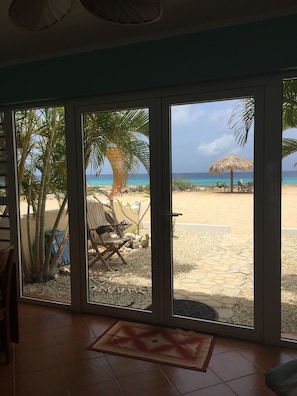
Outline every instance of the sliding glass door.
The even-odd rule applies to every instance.
[[[150,320],[163,324],[220,331],[232,334],[250,334],[257,339],[262,329],[256,319],[261,316],[262,304],[256,304],[256,289],[257,253],[255,249],[255,206],[257,191],[256,149],[257,133],[256,104],[262,100],[259,92],[250,90],[250,94],[243,95],[226,93],[208,95],[166,99],[163,103],[163,114],[148,106],[117,106],[110,110],[104,106],[79,108],[77,114],[81,124],[83,164],[85,239],[86,308],[103,314],[115,312],[122,317]],[[161,129],[153,128],[151,120],[157,118],[159,113]],[[247,133],[245,116],[247,112],[250,116]],[[257,143],[261,149],[262,136],[260,132]],[[258,265],[262,272],[261,261]]]
[[[290,199],[294,200],[293,187],[287,187],[284,173],[282,189],[282,223],[280,228],[280,194],[281,134],[278,126],[280,111],[278,97],[272,97],[279,86],[276,79],[266,85],[267,95],[260,83],[232,89],[222,84],[220,88],[212,87],[203,92],[198,91],[172,96],[134,99],[100,103],[99,99],[65,106],[39,106],[12,111],[15,130],[21,216],[20,220],[22,297],[67,304],[74,309],[124,318],[261,340],[276,343],[282,338],[295,340],[293,321],[287,320],[294,312],[293,267],[288,267],[294,256],[294,218]],[[280,257],[282,278],[280,282]]]
[[[256,104],[261,103],[261,97],[257,89],[245,95],[225,92],[211,95],[181,97],[164,100],[160,131],[152,127],[151,118],[158,118],[150,106],[118,106],[109,111],[103,107],[85,107],[79,110],[83,146],[84,190],[86,229],[85,233],[87,306],[93,311],[112,313],[115,309],[120,316],[150,320],[169,325],[175,324],[198,329],[220,329],[229,334],[245,333],[257,338],[262,329],[256,319],[261,315],[262,303],[256,304],[256,282],[255,271],[262,271],[261,263],[256,266],[257,256],[255,245],[255,205],[257,193],[257,180],[261,180],[261,170],[257,179],[256,140],[260,149],[263,134],[257,133]],[[247,131],[246,117],[247,112],[250,117]],[[256,219],[261,226],[262,219]]]
[[[173,315],[186,318],[207,320],[231,324],[254,327],[254,183],[254,127],[252,121],[246,144],[240,145],[241,133],[236,119],[242,117],[246,106],[250,106],[254,113],[254,97],[247,97],[239,99],[230,99],[172,105],[170,109],[171,122],[172,162],[172,212],[182,215],[172,218],[172,244],[173,248],[172,279]]]
[[[84,163],[86,231],[86,251],[87,299],[89,304],[149,311],[152,311],[152,287],[150,199],[150,115],[148,107],[138,108],[121,108],[110,111],[87,111],[82,114],[82,126],[84,146]]]
[[[164,178],[169,178],[167,208],[171,238],[170,256],[168,268],[171,274],[168,284],[170,291],[167,295],[166,320],[172,325],[221,332],[228,334],[244,334],[256,338],[261,337],[263,308],[260,288],[263,262],[260,258],[262,253],[255,245],[256,233],[261,241],[261,233],[257,234],[257,229],[263,227],[262,218],[255,218],[255,204],[259,211],[262,205],[261,193],[257,196],[258,186],[262,183],[261,160],[259,153],[263,143],[263,131],[260,127],[262,121],[257,119],[257,106],[261,107],[263,103],[260,90],[244,95],[242,90],[240,95],[226,91],[215,94],[196,95],[170,98],[166,101],[168,112],[168,144],[170,155]]]

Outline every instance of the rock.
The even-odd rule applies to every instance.
[[[141,241],[141,244],[142,248],[148,248],[149,246],[149,236],[147,233],[145,236],[145,240]]]
[[[59,269],[59,275],[70,275],[70,269],[63,267]]]

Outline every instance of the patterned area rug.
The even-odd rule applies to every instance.
[[[214,337],[204,334],[200,334],[193,331],[188,331],[177,329],[164,328],[146,324],[119,321],[112,326],[92,344],[87,348],[96,351],[105,352],[118,355],[165,364],[202,371],[206,371],[213,349],[215,341]]]

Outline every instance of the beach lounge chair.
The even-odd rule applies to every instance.
[[[252,182],[248,182],[247,185],[247,192],[252,193],[254,192],[254,183]]]
[[[87,201],[87,220],[88,238],[96,254],[94,258],[90,261],[89,265],[92,266],[95,262],[99,260],[104,263],[108,270],[113,270],[107,261],[115,254],[118,255],[124,264],[127,264],[120,251],[120,250],[127,242],[131,241],[130,237],[122,236],[120,228],[123,227],[123,223],[116,223],[112,224],[107,221],[104,205],[99,201]]]
[[[248,188],[247,184],[243,183],[242,179],[239,179],[238,182],[238,191],[241,192],[246,192],[247,190],[247,186]]]

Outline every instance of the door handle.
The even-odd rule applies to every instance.
[[[175,212],[167,214],[167,216],[174,217],[182,216],[184,214],[180,213],[176,213]]]

